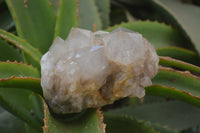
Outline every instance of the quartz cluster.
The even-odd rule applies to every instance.
[[[41,60],[41,83],[43,90],[44,96],[48,104],[54,113],[62,114],[79,112],[83,109],[100,107],[104,105],[113,103],[116,100],[125,97],[143,97],[145,93],[144,87],[151,85],[151,79],[156,75],[158,68],[158,63],[159,59],[152,45],[140,34],[123,28],[119,28],[110,33],[102,31],[92,32],[87,30],[76,28],[72,28],[67,39],[63,40],[59,37],[56,38],[49,50],[46,54],[44,54]]]

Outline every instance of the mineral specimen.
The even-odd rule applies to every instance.
[[[88,108],[94,108],[113,103],[116,100],[125,97],[143,97],[145,93],[144,87],[151,85],[151,79],[156,75],[158,68],[158,63],[159,59],[152,45],[138,33],[121,28],[119,28],[110,33],[102,31],[93,32],[73,27],[68,37],[65,41],[58,37],[57,37],[47,53],[41,58],[41,75],[42,73],[41,83],[46,101],[52,110],[56,113],[62,114],[79,112],[83,109]]]

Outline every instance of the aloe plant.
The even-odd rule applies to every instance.
[[[59,0],[0,0],[0,86],[0,131],[3,133],[21,132],[19,133],[38,133],[42,132],[47,133],[105,133],[131,132],[142,133],[184,133],[199,132],[200,116],[200,16],[200,6],[198,0],[192,0],[187,3],[180,0],[146,0],[144,1],[134,0]],[[111,31],[119,27],[123,27],[140,33],[156,48],[156,52],[160,56],[159,71],[157,75],[153,80],[153,85],[145,88],[146,92],[146,96],[142,99],[134,98],[126,98],[118,101],[111,105],[96,109],[87,109],[80,113],[61,115],[55,115],[48,107],[45,101],[40,83],[41,72],[40,67],[40,60],[42,56],[49,48],[55,38],[59,36],[63,39],[67,38],[69,32],[72,27],[77,27],[92,30],[100,30]]]

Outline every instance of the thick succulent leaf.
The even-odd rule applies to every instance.
[[[31,65],[36,68],[39,70],[37,71],[41,71],[41,69],[40,62],[36,61],[29,55],[25,53],[21,53],[23,54],[25,64],[27,64]]]
[[[115,26],[113,25],[119,24],[123,22],[128,22],[128,18],[126,12],[128,11],[123,8],[116,6],[118,7],[113,8],[110,13],[110,25]]]
[[[55,13],[56,14],[57,14],[58,8],[58,7],[60,0],[49,0],[50,4],[52,7]]]
[[[150,127],[146,126],[143,122],[140,122],[137,120],[127,116],[121,115],[120,114],[118,115],[109,114],[105,113],[104,116],[104,121],[106,124],[106,133],[124,133],[122,132],[127,133],[159,133],[152,128],[154,127]]]
[[[26,65],[26,64],[14,62],[0,62],[0,79],[2,79],[9,78],[14,76],[19,77],[32,77],[39,78],[40,76],[40,74],[37,69],[31,66]]]
[[[102,29],[106,29],[109,25],[109,19],[110,5],[110,1],[108,0],[100,0],[102,1],[99,0],[95,0],[95,2],[97,6],[99,14],[101,19],[102,25]]]
[[[9,30],[14,27],[14,22],[8,10],[4,10],[0,12],[0,18],[2,18],[0,22],[0,29]]]
[[[14,61],[18,61],[18,62],[22,61],[23,57],[22,59],[22,55],[18,49],[13,47],[7,43],[7,42],[0,38],[0,61],[8,61],[6,60]]]
[[[26,54],[30,56],[35,62],[36,63],[37,63],[39,67],[40,65],[40,59],[42,56],[42,54],[36,49],[29,44],[29,43],[22,39],[18,37],[13,34],[7,32],[3,30],[0,30],[0,37],[8,41],[14,45],[15,46],[19,48]]]
[[[174,129],[172,129],[167,126],[160,125],[159,123],[153,123],[149,121],[145,121],[145,125],[153,127],[155,131],[159,131],[159,133],[179,133],[179,131]]]
[[[169,19],[174,18],[172,19],[176,21],[172,21],[175,22],[190,39],[194,45],[199,54],[200,54],[200,40],[199,36],[200,32],[200,25],[199,27],[200,21],[200,8],[197,6],[190,4],[186,4],[182,2],[180,1],[182,0],[153,0],[153,1],[158,8],[166,14],[167,14]]]
[[[131,0],[115,0],[116,2],[121,3],[128,5],[135,5],[139,6],[143,5],[148,4],[148,2],[147,4],[148,0],[142,0],[144,1],[138,0],[133,0],[135,1]]]
[[[78,0],[61,0],[60,3],[59,9],[58,11],[56,24],[55,31],[55,37],[60,36],[61,38],[65,40],[67,38],[68,34],[70,31],[72,27],[77,27],[78,25]]]
[[[159,71],[155,78],[153,80],[153,84],[158,84],[148,87],[146,87],[146,91],[147,95],[151,95],[160,96],[168,98],[171,98],[184,101],[194,105],[200,107],[200,78],[191,74],[190,72],[186,71],[187,72],[176,71],[172,69],[161,67],[160,67]],[[196,74],[199,74],[199,67],[186,63],[179,61],[173,59],[172,61],[169,57],[161,57],[160,64],[164,64],[168,66],[172,66],[177,68],[181,68],[187,70],[189,70]],[[158,85],[161,84],[163,85]]]
[[[28,42],[36,48],[40,48],[39,49],[43,54],[47,51],[53,40],[55,23],[56,16],[51,6],[50,5],[48,0],[6,0],[7,3],[15,22],[17,30],[19,36],[22,37]]]
[[[172,129],[181,130],[189,128],[200,124],[200,118],[199,120],[200,114],[200,109],[196,107],[189,104],[184,103],[179,101],[170,101],[168,102],[164,102],[148,104],[143,104],[139,106],[133,107],[126,107],[109,111],[109,113],[114,114],[118,114],[123,115],[121,114],[127,115],[131,117],[136,118],[139,120],[145,121],[149,121],[152,123],[158,123],[164,126],[168,127]]]
[[[157,54],[160,56],[166,56],[176,59],[180,60],[196,65],[200,66],[200,59],[198,55],[194,52],[183,48],[175,47],[163,47],[165,48],[160,48],[156,49]]]
[[[160,84],[168,87],[172,87],[177,89],[183,91],[190,93],[192,95],[200,98],[200,78],[191,74],[190,72],[186,71],[185,72],[177,71],[173,69],[161,67],[160,66],[158,74],[154,77],[152,81],[154,85],[156,85]]]
[[[102,29],[102,25],[100,17],[100,13],[99,15],[97,7],[95,4],[95,0],[79,0],[79,5],[78,14],[79,18],[78,21],[78,27],[85,29],[92,30],[93,32],[93,28],[95,30],[99,30]],[[95,29],[94,28],[95,26],[97,28]],[[95,24],[96,26],[93,25]]]
[[[175,30],[171,27],[166,25],[167,24],[162,23],[146,21],[137,21],[139,22],[134,22],[126,23],[114,26],[114,27],[108,29],[108,31],[111,31],[119,27],[123,27],[140,33],[156,48],[160,48],[170,46],[178,46],[183,47],[183,43],[184,45],[186,41],[184,39],[180,34],[179,32]]]
[[[23,121],[17,118],[8,112],[6,111],[4,111],[0,113],[0,129],[1,133],[16,133],[16,131],[20,133],[26,133],[24,126],[24,125]]]
[[[57,119],[53,117],[50,113],[48,108],[46,104],[44,104],[44,108],[45,112],[44,111],[45,116],[44,121],[44,125],[43,129],[44,133],[82,133],[104,133],[105,128],[103,122],[103,116],[102,116],[100,111],[94,109],[88,110],[77,119],[70,121],[68,121],[64,119]]]
[[[145,88],[146,92],[147,95],[158,96],[164,97],[166,98],[170,98],[183,101],[189,103],[198,107],[200,107],[200,98],[189,93],[185,91],[182,91],[172,87],[168,87],[160,85],[152,85],[154,86],[150,86]]]
[[[128,21],[128,22],[132,22],[137,21],[135,17],[134,19],[134,17],[129,11],[125,10],[126,17]]]
[[[0,107],[1,108],[0,110],[2,110],[0,114],[0,129],[1,133],[17,133],[15,132],[22,133],[39,133],[38,131],[33,128],[32,128],[23,121],[18,118],[5,110],[4,110]]]
[[[42,129],[41,131],[36,130],[28,125],[27,123],[24,123],[25,127],[26,133],[43,133]]]
[[[59,36],[63,39],[67,39],[66,38],[72,27],[78,27],[91,30],[100,30],[102,27],[103,25],[103,28],[107,28],[107,27],[109,23],[109,1],[105,0],[101,1],[96,0],[79,0],[81,1],[75,0],[61,0],[59,6],[58,10],[57,17],[55,32],[55,37]],[[57,3],[55,2],[53,1],[53,3]],[[95,27],[94,25],[95,23]]]
[[[35,110],[33,104],[32,106],[31,98],[32,92],[28,90],[22,90],[22,88],[19,92],[19,89],[15,88],[0,88],[0,104],[3,108],[7,110],[27,123],[36,130],[40,131],[41,133],[43,123],[42,120],[42,118],[39,118],[37,114],[33,111]]]
[[[26,133],[43,133],[43,131],[39,131],[35,130],[26,124],[25,123],[25,127]]]
[[[31,93],[31,95],[29,95],[29,99],[32,107],[32,113],[31,111],[32,115],[35,115],[38,121],[43,122],[44,114],[44,108],[43,104],[44,106],[44,101],[41,95],[39,95],[35,93]]]
[[[36,93],[38,93],[42,95],[42,89],[40,83],[40,79],[29,77],[12,77],[10,78],[4,79],[0,79],[0,88],[12,88],[27,89]]]
[[[196,66],[192,64],[188,63],[178,60],[168,57],[160,57],[159,60],[159,64],[161,65],[173,67],[185,70],[187,70],[196,74],[200,74],[200,67]]]

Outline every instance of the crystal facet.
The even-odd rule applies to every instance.
[[[52,110],[56,113],[62,114],[69,113],[79,112],[83,109],[100,107],[112,103],[116,100],[125,97],[143,97],[145,93],[144,87],[151,85],[151,80],[156,74],[158,70],[158,63],[159,59],[152,45],[140,34],[123,28],[119,28],[111,33],[102,31],[93,32],[73,27],[68,37],[65,41],[58,37],[57,37],[47,53],[41,58],[41,70],[42,74],[41,83],[46,101]]]

